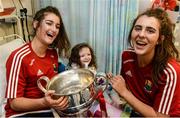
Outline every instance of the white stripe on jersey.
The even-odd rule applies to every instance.
[[[130,52],[135,52],[134,48],[129,48],[123,51],[127,52],[125,51]]]
[[[17,86],[18,81],[18,77],[21,65],[21,60],[22,62],[23,57],[30,53],[29,45],[28,45],[24,47],[18,51],[16,53],[13,58],[12,66],[11,66],[9,79],[8,86],[7,94],[7,98],[16,98]]]
[[[127,64],[125,63],[136,61],[133,59],[129,59],[125,61],[124,60],[123,64]],[[135,54],[135,52],[132,48],[130,49],[124,50],[124,52],[134,52]]]
[[[169,112],[172,101],[173,96],[175,91],[175,89],[177,82],[177,74],[174,68],[168,63],[168,66],[164,71],[167,77],[166,85],[165,85],[164,89],[160,103],[159,107],[158,112],[165,114],[168,114]]]
[[[129,59],[123,62],[123,64],[125,64],[129,62],[134,62],[136,60],[132,59]]]

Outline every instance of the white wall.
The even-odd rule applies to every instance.
[[[21,1],[22,5],[20,4],[19,0],[5,0],[1,0],[4,8],[13,7],[17,8],[16,9],[13,13],[13,14],[18,16],[19,18],[20,16],[20,8],[21,10],[23,5],[23,8],[27,8],[28,23],[28,27],[30,31],[31,34],[32,28],[32,17],[34,12],[33,11],[32,6],[32,2],[34,2],[34,0],[20,0]],[[9,23],[6,23],[0,22],[0,37],[7,35],[13,34],[13,25]],[[26,31],[25,19],[24,21],[24,32],[26,36],[26,40],[28,39],[27,30]],[[19,26],[15,27],[16,29],[16,33],[18,34],[20,33],[18,33],[20,29],[19,30]],[[0,39],[0,40],[4,40],[2,39]]]
[[[19,14],[20,13],[20,9],[22,8],[20,3],[19,0],[3,0],[2,1],[4,8],[11,7],[16,7],[17,9],[17,13]],[[25,9],[26,7],[28,11],[28,15],[32,15],[32,8],[31,4],[32,0],[20,0],[22,4],[24,7]],[[14,1],[14,5],[13,2]]]
[[[139,13],[141,13],[147,9],[152,7],[152,3],[154,2],[151,2],[155,0],[139,0]]]

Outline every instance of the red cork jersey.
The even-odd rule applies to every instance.
[[[6,65],[7,71],[6,69],[7,79],[6,97],[7,99],[12,98],[22,97],[31,98],[40,98],[44,96],[44,93],[39,89],[37,85],[37,81],[41,76],[45,76],[49,77],[49,79],[53,77],[57,73],[58,61],[58,57],[57,53],[55,49],[48,49],[46,54],[45,57],[39,57],[35,54],[33,50],[32,51],[31,43],[28,43],[12,52],[7,61]],[[11,109],[8,101],[7,104],[5,108],[6,110],[6,116],[9,116],[15,114],[22,113],[20,112],[16,112]]]
[[[165,68],[163,73],[161,73],[161,81],[162,83],[155,86],[155,85],[152,80],[152,63],[151,63],[144,67],[139,67],[137,61],[137,56],[134,51],[135,50],[127,50],[123,52],[122,57],[122,66],[121,73],[125,80],[131,92],[140,100],[146,104],[150,105],[151,106],[158,112],[172,116],[180,116],[180,85],[180,65],[175,61],[177,60],[171,59],[169,60],[166,68]]]

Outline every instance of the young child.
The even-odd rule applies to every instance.
[[[86,68],[90,70],[95,74],[96,74],[97,66],[96,62],[96,58],[94,54],[94,52],[90,45],[86,43],[80,43],[76,45],[72,48],[71,53],[69,60],[68,66],[71,68]]]
[[[97,72],[97,69],[96,58],[92,48],[86,43],[80,43],[76,45],[72,48],[70,59],[69,57],[69,62],[68,66],[71,68],[86,68],[92,71],[96,76],[96,81],[97,85],[102,87],[104,90],[104,86],[106,82],[104,79],[106,76],[106,74],[102,72]],[[101,99],[103,97],[107,103],[106,102],[107,113],[106,115],[113,116],[121,116],[116,114],[120,114],[120,111],[118,110],[114,107],[112,107],[112,103],[114,106],[116,102],[117,104],[122,101],[119,101],[119,99],[120,99],[118,94],[111,88],[108,86],[106,90],[104,91],[102,97],[101,95]],[[97,117],[105,115],[106,114],[104,114],[100,111],[106,110],[100,108],[100,100],[96,100],[92,105],[92,106],[88,112],[88,116],[92,116]],[[115,114],[113,114],[112,110],[109,109],[112,109],[117,111],[119,111]],[[108,103],[110,104],[107,104]]]

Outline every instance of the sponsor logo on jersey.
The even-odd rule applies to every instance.
[[[38,68],[37,75],[38,76],[43,75],[43,72],[39,69]]]
[[[130,70],[129,69],[126,73],[126,75],[130,76],[131,78],[132,76],[132,74]]]
[[[32,66],[34,63],[35,59],[32,59],[29,65]]]

